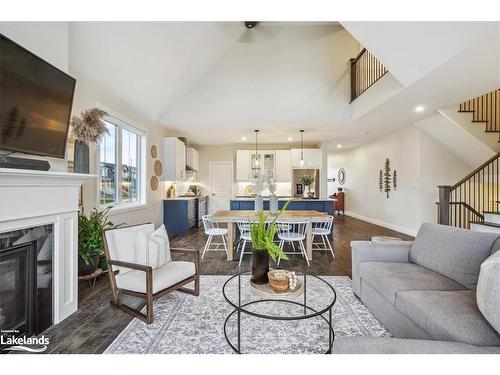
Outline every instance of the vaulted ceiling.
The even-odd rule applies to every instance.
[[[359,43],[337,23],[293,23],[261,22],[252,30],[247,30],[241,22],[156,22],[152,23],[132,22],[105,23],[97,22],[70,23],[70,69],[99,83],[153,120],[189,137],[195,143],[237,142],[256,128],[265,129],[266,135],[262,142],[285,142],[289,133],[295,135],[301,127],[311,130],[309,140],[321,141],[321,135],[314,136],[314,131],[331,124],[346,124],[349,114],[348,60],[359,52]]]
[[[460,101],[480,94],[497,85],[500,77],[499,64],[498,23],[413,23],[261,22],[253,30],[247,30],[241,22],[71,22],[69,26],[69,65],[72,73],[95,82],[153,121],[199,144],[217,144],[240,143],[243,136],[250,138],[254,128],[261,129],[261,143],[286,143],[289,136],[296,137],[299,129],[305,128],[308,142],[331,142],[354,146],[386,133],[408,126],[437,109],[454,105]],[[360,43],[370,49],[390,69],[388,74],[353,103],[349,104],[348,61],[360,51]],[[416,104],[425,104],[429,112],[416,116],[413,109]]]

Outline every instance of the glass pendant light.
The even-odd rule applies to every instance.
[[[303,138],[304,130],[300,130],[301,148],[301,153],[300,166],[304,166],[304,160],[303,143]]]
[[[254,164],[254,169],[260,169],[259,161],[258,148],[258,136],[259,130],[254,130],[255,134],[255,147]]]

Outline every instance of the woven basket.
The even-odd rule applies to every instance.
[[[273,270],[268,272],[269,284],[273,290],[277,293],[283,293],[289,290],[289,286],[288,271],[280,270]],[[286,273],[287,275],[286,277],[282,279],[276,277],[277,272],[279,274]]]

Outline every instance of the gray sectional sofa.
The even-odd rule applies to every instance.
[[[392,334],[394,338],[346,337],[335,339],[334,353],[500,353],[500,250],[500,234],[476,232],[442,225],[423,224],[413,242],[380,242],[352,241],[352,278],[354,292]]]

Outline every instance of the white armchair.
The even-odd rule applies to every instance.
[[[153,300],[175,290],[199,296],[199,255],[198,250],[174,248],[169,248],[172,254],[179,253],[192,254],[195,262],[179,261],[171,261],[156,269],[149,266],[135,263],[135,253],[134,240],[139,232],[145,230],[154,230],[154,223],[134,225],[104,231],[103,235],[105,248],[105,253],[108,265],[113,297],[112,304],[117,307],[149,324],[153,322]],[[121,293],[145,298],[147,307],[146,314],[121,302]],[[194,283],[194,290],[183,287],[190,283]]]

